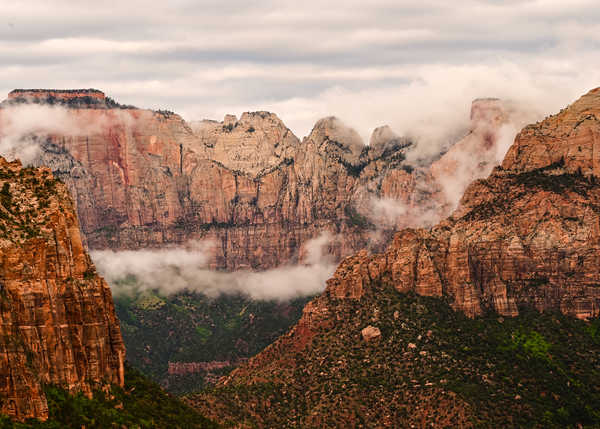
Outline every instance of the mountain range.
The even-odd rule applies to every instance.
[[[247,427],[532,426],[536,427],[593,426],[600,424],[598,378],[600,292],[598,275],[600,194],[598,190],[600,89],[593,90],[560,112],[521,130],[504,156],[506,131],[524,120],[513,105],[496,99],[474,100],[469,131],[432,155],[422,156],[421,141],[396,135],[389,127],[376,128],[367,146],[356,132],[332,116],[318,121],[309,135],[300,141],[273,113],[257,112],[188,124],[173,112],[145,110],[119,104],[97,90],[14,90],[0,106],[0,135],[3,151],[40,167],[36,168],[2,160],[0,201],[2,326],[1,411],[19,420],[34,417],[53,421],[74,394],[88,407],[99,407],[110,422],[117,422],[113,410],[122,408],[128,425],[146,417],[134,415],[141,402],[131,403],[132,380],[142,380],[125,365],[125,347],[132,347],[126,356],[179,393],[198,389],[207,379],[224,375],[213,388],[186,397],[187,403],[220,424]],[[305,304],[258,303],[244,296],[204,297],[198,289],[169,294],[159,288],[139,290],[141,279],[132,275],[111,286],[134,285],[121,302],[118,322],[109,285],[99,276],[87,250],[123,252],[177,250],[199,241],[210,244],[205,263],[207,270],[248,274],[306,262],[311,242],[328,232],[327,254],[340,263],[321,294]],[[168,410],[190,410],[156,393]],[[199,428],[213,424],[189,411]],[[138,381],[141,392],[153,391],[148,383]],[[190,386],[190,374],[202,374]]]

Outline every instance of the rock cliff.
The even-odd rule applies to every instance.
[[[215,394],[202,396],[217,418],[234,415],[252,425],[293,424],[341,427],[342,423],[369,426],[529,426],[576,425],[596,419],[579,407],[588,407],[598,399],[588,386],[596,384],[586,377],[573,397],[561,387],[576,373],[583,374],[599,352],[597,342],[590,334],[598,324],[586,325],[576,320],[596,318],[600,315],[600,192],[596,155],[600,149],[600,88],[591,91],[559,113],[521,130],[503,161],[488,177],[471,183],[453,214],[430,229],[405,229],[397,233],[385,252],[373,255],[364,250],[342,261],[323,294],[306,305],[301,319],[291,331],[223,380]],[[366,330],[380,329],[381,336],[370,349],[363,339]],[[239,394],[240,402],[222,401],[224,391]],[[262,389],[267,393],[266,403],[252,396]],[[484,321],[469,321],[463,316],[488,318]],[[458,313],[444,310],[443,299]],[[510,322],[497,315],[517,318]]]
[[[364,145],[359,135],[336,118],[330,117],[318,121],[310,134],[300,142],[275,114],[264,112],[244,113],[239,120],[228,114],[222,122],[204,121],[188,124],[172,112],[111,108],[89,104],[83,106],[66,104],[70,128],[45,132],[38,129],[12,138],[33,141],[43,149],[35,163],[49,166],[68,186],[76,203],[82,230],[91,249],[132,249],[185,243],[190,240],[210,240],[214,243],[211,267],[220,269],[269,268],[297,259],[303,244],[326,229],[338,238],[331,250],[337,259],[349,255],[373,242],[374,230],[392,230],[399,226],[414,226],[433,222],[454,207],[443,185],[460,173],[460,186],[489,172],[487,158],[474,167],[460,164],[464,151],[485,146],[482,156],[494,152],[497,128],[503,121],[499,101],[485,100],[474,103],[471,131],[463,143],[433,164],[415,167],[406,160],[408,151],[414,149],[410,140],[396,136],[388,126],[374,130],[370,146]],[[10,129],[12,103],[5,103],[0,112],[0,135]],[[27,91],[35,96],[44,92]]]
[[[18,161],[9,163],[0,157],[0,318],[0,411],[18,419],[33,417],[45,419],[49,416],[43,386],[49,384],[61,386],[72,392],[81,391],[90,396],[92,389],[111,383],[123,385],[125,351],[109,288],[105,281],[96,274],[94,266],[84,248],[74,207],[65,186],[56,180],[48,168],[22,168]]]

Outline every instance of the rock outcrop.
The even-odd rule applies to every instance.
[[[381,337],[381,332],[379,328],[369,325],[361,330],[361,334],[363,338],[366,342],[369,342],[377,339]]]
[[[54,384],[73,392],[81,391],[90,396],[92,389],[110,383],[123,385],[125,351],[109,287],[103,279],[96,274],[94,266],[84,248],[74,207],[65,186],[54,178],[49,169],[22,168],[18,161],[9,163],[0,157],[0,337],[0,411],[18,419],[33,417],[44,419],[49,415],[43,385]]]

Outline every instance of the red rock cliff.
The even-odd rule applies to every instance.
[[[110,289],[104,280],[96,274],[94,267],[83,246],[74,207],[64,185],[56,181],[47,168],[25,169],[17,162],[9,163],[0,157],[0,324],[0,411],[21,420],[30,417],[47,418],[48,410],[42,384],[54,384],[91,395],[92,387],[108,383],[123,384],[123,362],[125,351],[113,305]]]
[[[82,230],[91,248],[134,248],[155,247],[192,240],[211,240],[214,244],[213,267],[232,269],[244,267],[269,268],[296,258],[303,243],[327,229],[338,237],[331,250],[338,259],[365,247],[371,239],[375,222],[389,229],[423,223],[424,212],[433,220],[446,213],[453,205],[444,206],[446,196],[440,183],[459,170],[456,166],[463,149],[474,149],[484,156],[495,151],[493,129],[502,121],[489,120],[491,111],[496,119],[498,102],[474,115],[473,130],[450,161],[439,160],[437,169],[413,168],[405,160],[411,141],[396,136],[387,128],[379,128],[373,135],[371,146],[365,146],[356,132],[333,117],[320,120],[309,135],[300,142],[276,115],[266,112],[244,113],[240,119],[228,114],[223,122],[203,121],[190,126],[175,114],[136,109],[72,108],[65,111],[72,122],[82,124],[82,129],[46,134],[39,132],[34,136],[43,148],[39,163],[50,167],[68,186],[76,203]],[[489,170],[464,168],[459,172],[463,182],[486,175]],[[374,211],[374,203],[381,198],[393,200],[392,217],[386,207]],[[10,117],[0,109],[0,135]],[[482,121],[491,124],[484,135],[476,125]],[[478,150],[484,140],[486,150]]]
[[[390,282],[400,291],[412,290],[424,295],[450,295],[456,308],[473,317],[489,309],[508,316],[518,315],[520,305],[528,305],[542,311],[552,309],[581,318],[600,316],[600,275],[596,267],[600,261],[600,185],[597,166],[600,141],[600,89],[595,89],[558,114],[525,128],[516,138],[501,167],[497,167],[487,179],[476,181],[468,187],[458,208],[451,217],[430,230],[405,230],[397,234],[393,242],[383,254],[369,255],[361,253],[344,261],[328,284],[328,294],[359,300],[366,286],[377,281]]]

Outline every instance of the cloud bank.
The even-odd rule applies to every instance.
[[[556,110],[591,88],[600,85],[600,51],[598,45],[600,11],[595,0],[511,0],[403,1],[381,0],[371,1],[345,0],[292,2],[272,0],[250,3],[238,0],[225,2],[178,0],[150,6],[140,0],[115,3],[29,0],[1,3],[0,10],[0,93],[19,87],[98,88],[123,103],[178,111],[187,119],[222,118],[225,113],[239,114],[246,110],[275,110],[297,135],[305,136],[318,118],[334,114],[355,127],[366,138],[373,127],[388,123],[399,133],[424,135],[432,124],[455,126],[462,121],[472,97],[495,96],[533,103],[545,114]]]
[[[253,299],[266,300],[287,300],[300,296],[308,296],[323,292],[325,283],[333,274],[336,266],[328,255],[327,247],[335,238],[328,233],[324,233],[305,244],[305,257],[303,263],[296,265],[286,265],[270,270],[259,272],[244,270],[233,272],[218,272],[207,269],[212,243],[208,242],[190,243],[185,247],[128,251],[114,251],[110,250],[92,251],[91,255],[99,272],[110,284],[115,295],[141,292],[145,290],[157,290],[167,295],[185,290],[197,292],[213,297],[223,294],[244,294]]]
[[[25,165],[33,163],[40,153],[40,137],[55,134],[75,137],[88,135],[99,132],[105,125],[102,120],[97,118],[93,121],[84,120],[63,107],[37,104],[18,104],[0,110],[0,155],[10,160],[19,159]]]

